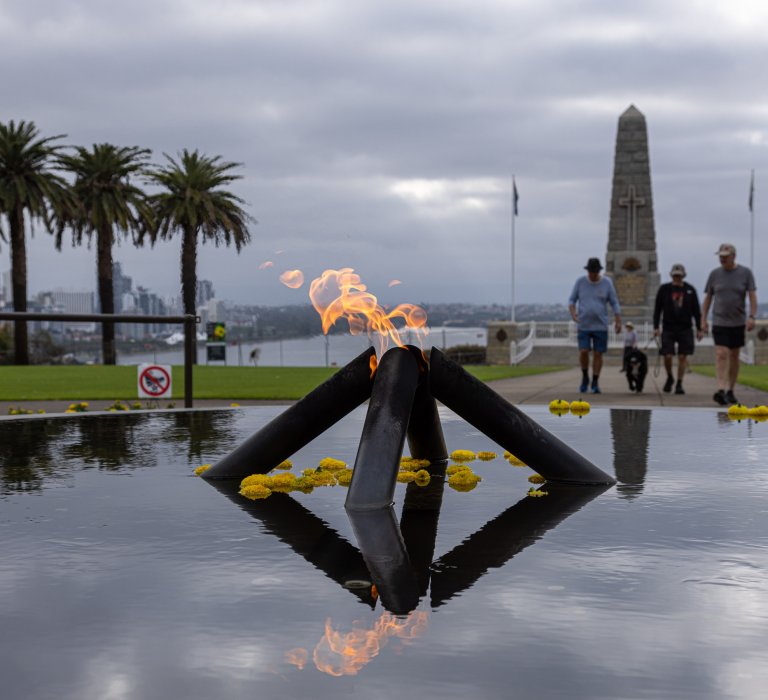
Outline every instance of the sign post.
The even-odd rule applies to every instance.
[[[138,397],[155,400],[168,399],[172,398],[172,367],[169,365],[161,365],[145,363],[138,366]]]

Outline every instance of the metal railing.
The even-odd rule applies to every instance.
[[[182,324],[184,328],[184,402],[185,408],[193,408],[193,369],[196,353],[196,324],[200,322],[200,317],[192,315],[169,316],[155,315],[102,314],[47,313],[42,312],[0,312],[0,321],[12,321],[16,322],[35,321],[77,322],[122,323],[152,324],[153,323]]]
[[[542,322],[530,321],[518,323],[518,334],[524,335],[523,339],[512,343],[511,356],[511,364],[517,364],[527,357],[533,350],[534,346],[560,346],[577,347],[577,324],[572,321],[552,322]],[[639,348],[644,349],[655,346],[652,323],[646,322],[635,326]],[[748,339],[740,353],[740,361],[746,364],[754,364],[755,358],[755,347],[754,340]],[[610,325],[608,331],[608,348],[621,348],[624,344],[623,333],[616,333],[614,327]],[[713,346],[712,336],[708,335],[696,343],[707,348]]]

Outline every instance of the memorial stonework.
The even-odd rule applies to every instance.
[[[605,274],[613,279],[622,308],[622,319],[637,322],[651,321],[655,297],[660,281],[657,265],[656,243],[646,121],[642,113],[632,105],[619,117],[615,153]]]

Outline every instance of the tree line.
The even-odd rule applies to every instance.
[[[112,248],[117,239],[129,240],[137,246],[181,235],[181,285],[184,314],[196,314],[197,240],[235,246],[237,252],[250,241],[249,224],[255,221],[244,209],[245,202],[226,188],[241,176],[233,171],[243,164],[185,149],[175,158],[163,153],[165,163],[158,165],[150,163],[151,150],[139,147],[122,147],[109,143],[93,144],[90,148],[64,145],[65,134],[43,137],[33,121],[0,122],[0,240],[10,245],[13,307],[16,312],[27,311],[27,268],[26,235],[27,225],[41,224],[53,237],[58,251],[67,233],[75,246],[95,239],[99,302],[102,314],[114,314]],[[29,364],[29,355],[26,322],[14,322],[14,364]],[[103,323],[102,352],[104,364],[116,364],[114,324]]]

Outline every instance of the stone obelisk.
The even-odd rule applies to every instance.
[[[656,245],[647,132],[645,116],[632,104],[619,118],[615,154],[611,202],[608,244],[606,256],[606,274],[613,279],[621,305],[623,319],[641,323],[652,319],[653,307],[660,279],[657,267]]]

